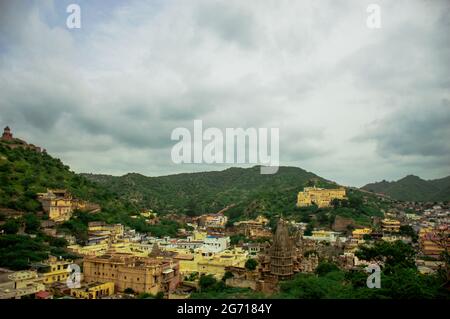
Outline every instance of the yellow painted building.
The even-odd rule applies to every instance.
[[[91,282],[93,283],[84,284],[79,288],[73,288],[69,291],[71,296],[79,299],[97,299],[101,297],[110,296],[114,294],[114,282],[107,282],[103,283],[95,282]]]
[[[368,228],[359,228],[361,229],[357,229],[353,230],[352,235],[353,238],[356,239],[360,240],[363,239],[364,235],[370,235],[372,233],[372,229]]]
[[[199,219],[200,225],[205,227],[216,228],[224,228],[229,218],[222,213],[218,213],[216,214],[210,214],[202,215]]]
[[[339,233],[338,232],[323,230],[313,230],[311,236],[303,236],[303,238],[312,240],[317,241],[321,241],[334,242],[338,239],[339,235]]]
[[[421,250],[424,255],[439,259],[445,251],[449,252],[448,251],[450,247],[450,231],[448,226],[445,226],[436,228],[428,227],[420,229],[419,234],[419,241]]]
[[[183,251],[179,249],[170,251],[179,252],[174,258],[178,260],[180,265],[180,273],[183,275],[188,275],[195,272],[202,274],[212,274],[218,279],[222,278],[225,272],[225,267],[229,266],[244,267],[249,257],[247,252],[240,248],[236,248],[217,253],[209,253],[196,250],[193,254],[187,251]]]
[[[88,225],[88,231],[90,235],[104,236],[108,236],[111,240],[118,240],[122,238],[124,234],[124,226],[121,224],[107,224],[104,222],[90,222]]]
[[[51,284],[57,282],[65,282],[70,274],[68,270],[69,265],[73,264],[73,261],[71,260],[60,259],[54,256],[49,256],[48,260],[45,261],[36,265],[39,267],[40,271],[39,270],[40,275],[43,279],[44,284]]]
[[[71,252],[79,255],[86,256],[96,256],[104,254],[108,249],[109,245],[106,243],[100,243],[102,244],[88,245],[89,246],[71,245],[67,246],[67,249]]]
[[[168,258],[143,258],[125,254],[114,253],[100,256],[90,256],[84,258],[83,267],[84,280],[89,283],[92,282],[114,282],[115,290],[122,292],[129,287],[138,293],[144,293],[156,294],[161,291],[166,292],[174,291],[179,281],[179,266],[178,261]]]
[[[400,223],[398,220],[390,219],[384,219],[381,221],[382,229],[383,231],[390,232],[399,232],[400,227]]]
[[[297,207],[306,207],[315,204],[319,207],[330,207],[332,199],[346,199],[346,193],[345,188],[331,189],[327,189],[312,187],[305,187],[303,191],[298,193],[297,202]]]
[[[260,214],[259,216],[253,220],[247,220],[236,222],[235,221],[234,225],[239,232],[250,238],[257,238],[272,237],[272,233],[271,233],[270,229],[266,228],[267,223],[268,224],[269,220]]]
[[[206,233],[208,232],[194,230],[192,233],[191,237],[190,235],[190,240],[195,241],[204,241],[208,234]]]
[[[0,274],[0,299],[19,299],[24,296],[32,295],[41,291],[45,291],[45,286],[41,277],[39,277],[36,271],[20,271],[16,272]]]
[[[47,193],[38,193],[38,199],[41,203],[44,211],[48,214],[50,220],[57,222],[63,222],[69,220],[76,209],[82,210],[91,209],[91,210],[100,208],[98,205],[90,203],[74,198],[67,190],[63,189],[47,189]]]
[[[46,193],[38,193],[38,199],[41,203],[44,210],[48,215],[49,219],[58,222],[68,221],[71,217],[73,212],[72,197],[66,190],[48,189]]]
[[[146,210],[148,211],[141,212],[140,215],[144,217],[154,219],[152,218],[157,218],[157,213],[156,213],[151,210]]]

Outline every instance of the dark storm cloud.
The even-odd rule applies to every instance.
[[[154,149],[165,148],[173,144],[170,139],[171,127],[166,127],[156,118],[145,117],[137,121],[124,120],[124,117],[119,114],[110,114],[110,116],[101,117],[78,114],[74,119],[79,129],[90,134],[110,137],[114,144],[126,146],[132,148],[147,148]]]
[[[421,2],[426,10],[428,5],[440,5],[441,11],[436,15],[427,15],[426,11],[416,18],[406,19],[393,29],[389,24],[385,28],[392,28],[389,32],[383,31],[387,34],[381,39],[361,48],[341,61],[338,65],[336,72],[350,74],[356,86],[362,89],[378,90],[383,94],[388,94],[394,92],[398,95],[431,89],[447,89],[450,85],[450,43],[448,33],[450,29],[450,5],[442,1],[433,2]],[[384,16],[393,19],[393,11],[387,11]],[[376,39],[376,35],[369,35],[369,39],[372,37]],[[412,3],[412,7],[418,3]]]
[[[359,141],[366,139],[375,141],[377,148],[377,152],[384,157],[395,155],[435,157],[437,162],[441,162],[447,165],[450,163],[450,101],[444,101],[439,105],[435,106],[417,107],[412,107],[395,112],[384,119],[373,124],[368,133],[358,138]]]
[[[419,172],[430,178],[448,175],[448,123],[448,102],[439,102],[449,98],[450,42],[448,38],[450,4],[446,1],[382,1],[382,30],[368,30],[365,24],[367,4],[358,0],[345,2],[279,1],[174,1],[133,2],[126,5],[114,2],[82,2],[82,29],[69,31],[65,25],[65,2],[41,1],[0,1],[0,125],[11,125],[15,134],[44,147],[78,171],[121,174],[132,171],[153,175],[184,171],[185,167],[172,164],[170,156],[172,130],[177,127],[192,128],[194,119],[202,119],[205,127],[280,128],[280,159],[347,184],[362,184],[375,179],[397,177],[406,166],[411,173]],[[206,170],[217,167],[200,164],[195,171]]]

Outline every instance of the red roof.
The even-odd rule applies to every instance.
[[[51,295],[50,292],[44,291],[40,291],[38,292],[37,292],[35,296],[40,299],[45,299],[49,297]]]

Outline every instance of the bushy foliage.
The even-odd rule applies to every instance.
[[[14,270],[19,270],[28,269],[31,263],[41,261],[48,258],[48,255],[62,256],[64,258],[73,258],[74,256],[66,252],[65,249],[61,249],[61,242],[48,240],[49,239],[40,234],[33,238],[27,235],[4,235],[0,236],[0,266]]]
[[[225,285],[225,280],[216,280],[214,276],[209,274],[200,276],[199,283],[200,290],[191,294],[190,298],[195,299],[217,299],[252,298],[261,298],[264,296],[262,294],[253,291],[247,288],[239,288],[229,287]]]
[[[257,260],[253,259],[254,258],[249,258],[245,263],[245,267],[246,269],[251,271],[255,270],[258,264]]]
[[[391,243],[381,242],[371,246],[362,247],[357,253],[359,257],[369,261],[382,263],[381,282],[381,288],[371,289],[367,287],[367,279],[369,274],[363,269],[355,269],[347,271],[339,270],[335,265],[328,262],[322,262],[316,270],[316,274],[297,274],[293,279],[282,283],[280,293],[275,297],[284,298],[302,298],[306,299],[329,298],[337,299],[341,298],[362,299],[423,299],[450,298],[449,292],[444,288],[446,281],[446,276],[434,275],[423,275],[418,272],[413,261],[414,254],[410,246],[400,242]]]
[[[360,247],[356,253],[357,257],[364,260],[371,261],[382,264],[386,272],[389,272],[399,267],[409,269],[416,269],[414,257],[415,257],[415,252],[411,245],[398,241],[391,243],[384,241],[379,241],[371,245],[364,245]]]
[[[314,272],[320,276],[323,276],[329,273],[334,271],[338,271],[339,269],[336,264],[330,262],[324,261],[318,265],[318,266]]]

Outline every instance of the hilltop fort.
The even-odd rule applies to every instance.
[[[0,140],[10,147],[11,148],[21,148],[33,150],[40,153],[41,152],[46,152],[46,150],[32,144],[29,144],[23,140],[18,138],[13,137],[13,135],[9,126],[4,127],[4,131]]]

